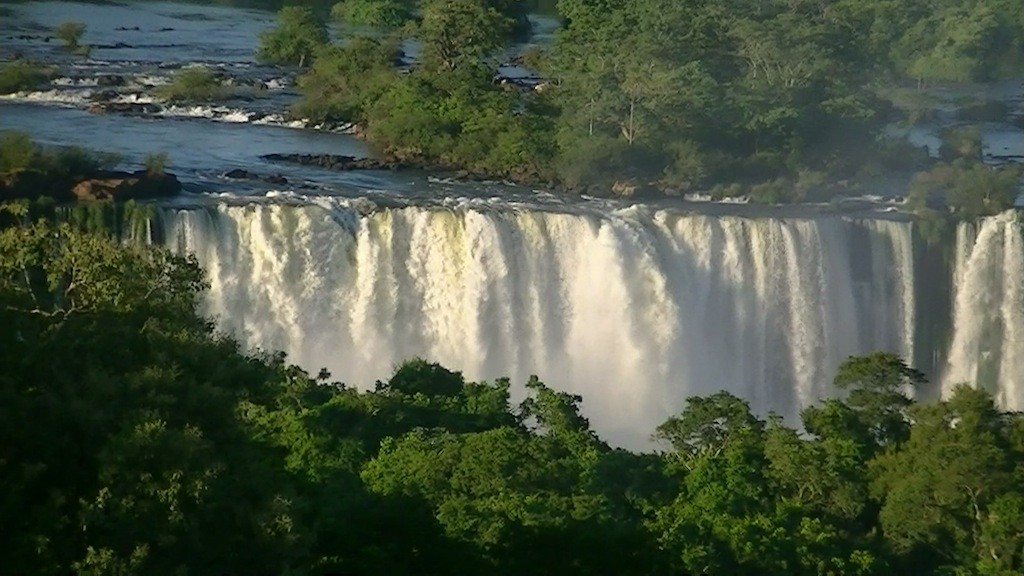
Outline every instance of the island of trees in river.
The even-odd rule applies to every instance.
[[[834,380],[845,395],[805,409],[800,426],[753,415],[745,401],[725,393],[690,399],[653,432],[658,451],[639,453],[611,447],[597,436],[580,410],[580,399],[530,379],[523,402],[510,402],[510,381],[467,382],[460,374],[421,360],[410,361],[365,393],[332,381],[330,373],[308,374],[275,353],[245,354],[196,312],[204,277],[194,258],[119,241],[73,214],[87,208],[45,209],[22,202],[0,209],[0,367],[0,562],[5,572],[25,574],[267,574],[750,575],[912,575],[1011,576],[1024,572],[1024,416],[998,411],[988,393],[963,385],[945,402],[916,403],[907,396],[924,377],[893,355],[881,353],[846,360]]]
[[[745,401],[725,393],[690,399],[652,433],[658,449],[643,454],[610,446],[595,434],[580,409],[583,400],[531,379],[523,402],[511,402],[509,381],[466,382],[460,374],[422,360],[411,360],[367,392],[333,381],[330,373],[308,374],[277,353],[246,354],[197,312],[205,280],[194,258],[122,242],[96,224],[97,204],[62,207],[21,201],[0,208],[0,559],[4,572],[32,574],[190,574],[875,575],[1009,576],[1024,573],[1024,416],[998,411],[988,393],[964,385],[945,401],[919,404],[909,398],[924,377],[897,357],[882,353],[845,361],[834,380],[844,395],[805,409],[800,423],[753,415]],[[968,129],[947,135],[947,163],[930,167],[918,153],[878,138],[883,124],[917,109],[895,106],[929,83],[986,79],[1019,71],[1024,14],[1014,0],[777,2],[560,1],[566,23],[550,50],[529,61],[548,79],[543,88],[527,91],[494,83],[495,57],[526,25],[519,3],[475,0],[425,0],[419,5],[349,0],[332,11],[369,32],[334,45],[315,12],[289,7],[263,42],[263,59],[306,67],[300,113],[360,124],[367,139],[394,158],[571,187],[648,185],[682,191],[727,181],[768,200],[807,193],[847,176],[906,167],[928,170],[914,179],[915,202],[940,192],[965,216],[999,210],[1015,186],[1016,173],[982,165],[978,134]],[[66,184],[104,168],[103,158],[44,151],[17,134],[0,139],[0,174],[6,187],[36,177]],[[402,35],[417,37],[421,51],[413,68],[395,63]],[[5,66],[2,82],[39,72],[21,64]],[[179,88],[211,85],[205,74],[192,72]],[[138,179],[163,177],[160,157]],[[118,210],[146,210],[129,202]]]
[[[936,112],[927,88],[952,83],[985,82],[1024,73],[1024,13],[1016,0],[746,1],[640,0],[625,2],[562,0],[556,4],[563,21],[552,45],[521,54],[520,63],[539,72],[544,82],[524,88],[494,75],[505,50],[530,27],[523,2],[508,0],[346,0],[333,7],[329,16],[346,24],[345,42],[331,42],[324,18],[311,8],[286,7],[279,14],[279,27],[261,37],[260,60],[310,67],[298,82],[304,97],[294,112],[314,119],[356,123],[364,136],[390,159],[578,190],[601,189],[628,195],[654,189],[675,193],[710,189],[714,198],[743,195],[766,203],[823,200],[853,189],[850,182],[874,182],[883,174],[920,172],[910,185],[911,208],[925,214],[936,199],[968,217],[1005,210],[1017,193],[1020,168],[991,169],[982,165],[981,131],[970,120],[1005,120],[1006,104],[968,99],[960,103],[961,124],[945,133],[941,164],[935,167],[924,150],[882,134],[886,124],[923,122]],[[407,66],[402,48],[411,37],[418,52]]]
[[[521,41],[530,35],[529,3],[516,0],[345,0],[331,7],[320,2],[280,9],[277,26],[260,37],[257,58],[266,63],[298,67],[301,98],[291,113],[316,123],[350,123],[380,152],[383,166],[414,166],[462,172],[463,176],[505,179],[551,189],[628,196],[656,193],[708,192],[713,199],[742,196],[761,203],[826,201],[835,196],[874,192],[908,196],[908,210],[927,217],[950,211],[967,219],[1010,207],[1019,190],[1020,164],[993,167],[983,162],[982,122],[1011,120],[1006,102],[987,100],[983,89],[956,101],[958,119],[947,124],[938,161],[886,127],[932,121],[941,107],[932,90],[971,83],[975,86],[1024,74],[1024,16],[1017,0],[790,0],[752,1],[636,0],[629,2],[561,0],[555,4],[562,23],[552,40],[523,51]],[[155,96],[167,102],[209,101],[239,95],[208,69],[185,68]],[[45,81],[48,71],[17,59],[0,68],[0,93],[24,90]],[[69,21],[53,31],[70,52],[88,54],[89,47],[79,41],[85,27]],[[540,80],[524,84],[498,74],[499,65],[511,59],[523,70],[533,71]],[[329,22],[342,24],[333,41]]]

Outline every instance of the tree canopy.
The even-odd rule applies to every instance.
[[[659,449],[637,454],[603,443],[582,412],[584,398],[557,391],[532,377],[519,404],[511,402],[511,381],[475,382],[428,360],[412,359],[366,392],[290,366],[283,354],[245,354],[196,312],[205,284],[196,260],[114,238],[103,225],[85,230],[84,206],[59,211],[24,204],[6,206],[0,215],[0,465],[1,560],[14,573],[53,574],[253,573],[266,574],[558,574],[817,575],[950,574],[1006,576],[1024,571],[1024,418],[998,410],[987,392],[963,386],[945,401],[918,404],[908,395],[924,376],[890,353],[848,359],[834,382],[846,394],[807,409],[802,424],[752,412],[746,402],[727,393],[691,398],[656,431]]]
[[[712,2],[648,0],[615,3],[595,0],[561,0],[556,4],[563,21],[551,44],[524,55],[511,42],[529,25],[524,2],[497,0],[433,0],[374,2],[344,0],[332,12],[344,22],[377,29],[320,52],[327,61],[299,81],[305,97],[295,111],[309,118],[356,123],[370,142],[395,160],[577,190],[631,190],[656,188],[673,194],[708,188],[714,197],[742,195],[763,203],[828,199],[887,170],[918,170],[928,155],[882,130],[894,120],[916,121],[934,112],[921,89],[940,82],[986,81],[1024,71],[1024,26],[1011,0],[814,1],[790,0]],[[1004,199],[988,199],[966,184],[943,196],[963,216],[1006,209]],[[498,65],[522,61],[543,79],[539,84],[516,81]],[[956,170],[970,177],[981,167],[980,158],[965,159]],[[397,58],[400,37],[413,41],[413,53]]]

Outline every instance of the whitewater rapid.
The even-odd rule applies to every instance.
[[[325,366],[338,379],[363,388],[387,376],[404,360],[417,355],[463,371],[471,380],[507,376],[520,383],[533,373],[553,387],[584,395],[584,410],[603,437],[618,445],[645,447],[652,428],[682,408],[685,398],[726,389],[746,399],[761,415],[773,411],[791,419],[805,406],[835,393],[830,383],[837,365],[848,356],[887,349],[913,360],[916,305],[912,223],[888,220],[747,218],[693,215],[636,207],[603,213],[516,209],[411,207],[363,210],[257,203],[182,210],[166,208],[161,215],[165,242],[174,249],[195,253],[211,278],[206,311],[247,346],[288,351],[293,361],[313,371]]]
[[[999,405],[1005,409],[1016,411],[1024,410],[1024,227],[1019,213],[1011,211],[976,223],[963,223],[958,226],[954,267],[956,294],[953,311],[953,326],[948,365],[943,378],[943,395],[949,396],[957,384],[966,383],[982,387],[992,392]]]

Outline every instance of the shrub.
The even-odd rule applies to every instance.
[[[794,197],[797,201],[801,201],[811,198],[819,199],[827,197],[828,188],[828,174],[824,172],[808,170],[800,170],[793,185]]]
[[[286,6],[279,11],[277,17],[277,26],[261,34],[257,57],[262,62],[285,65],[289,64],[304,67],[321,47],[328,43],[329,39],[325,23],[315,15],[311,8],[298,6]]]
[[[160,97],[171,102],[187,102],[220,100],[230,97],[233,93],[231,89],[223,84],[211,69],[201,66],[181,68],[174,76],[170,84],[158,88],[155,93]]]
[[[86,25],[80,22],[64,22],[55,29],[55,33],[60,40],[64,43],[65,48],[74,51],[80,47],[80,41],[86,29]]]
[[[895,138],[881,137],[876,145],[879,162],[884,169],[897,171],[904,170],[919,170],[928,166],[932,161],[927,147],[914,145],[905,137]]]
[[[1018,166],[993,168],[980,163],[974,163],[959,169],[956,177],[946,195],[946,201],[958,216],[965,218],[973,218],[1000,213],[1011,207],[1018,193],[1022,169]]]
[[[33,90],[49,80],[52,76],[52,72],[48,69],[24,60],[19,59],[0,65],[0,95]]]
[[[672,162],[665,170],[665,181],[671,186],[685,192],[693,189],[699,186],[707,176],[708,172],[704,156],[697,144],[690,141],[680,141],[669,145],[674,156]]]
[[[878,90],[877,95],[888,102],[903,115],[906,122],[912,125],[920,124],[934,119],[939,103],[934,97],[923,91],[911,88],[893,87]]]
[[[319,50],[310,71],[298,78],[298,86],[303,98],[294,108],[295,114],[320,123],[327,120],[359,122],[363,120],[367,108],[377,101],[390,83],[397,80],[391,65],[398,45],[394,40],[382,41],[361,36],[351,40],[344,48],[325,46]]]
[[[77,180],[92,176],[103,169],[112,167],[120,162],[120,157],[109,154],[95,153],[76,147],[44,148],[34,143],[27,135],[17,132],[0,132],[0,179],[15,196],[25,196],[50,195],[56,197],[63,196]]]
[[[1009,108],[1007,104],[1003,102],[994,100],[983,100],[979,101],[972,99],[968,101],[960,103],[960,107],[957,112],[957,115],[960,120],[971,122],[999,122],[1005,120],[1009,112]]]
[[[981,160],[983,151],[983,144],[981,130],[976,126],[965,126],[947,130],[942,133],[942,144],[940,148],[940,156],[945,160],[949,161],[959,158],[974,160]]]
[[[999,213],[1011,207],[1018,192],[1022,170],[1021,166],[990,167],[980,162],[959,160],[951,164],[941,164],[928,171],[917,173],[912,180],[908,196],[908,207],[919,212],[930,206],[944,202],[948,209],[960,218],[972,218]]]
[[[749,196],[751,202],[763,204],[778,204],[803,200],[793,184],[787,179],[779,178],[774,180],[753,185],[750,189]]]
[[[148,176],[153,177],[158,177],[163,176],[166,172],[166,168],[169,162],[169,155],[165,152],[161,152],[159,153],[151,153],[144,157],[143,164]]]
[[[38,148],[27,134],[17,132],[1,132],[0,137],[0,176],[16,174],[30,168],[38,153]]]
[[[345,0],[334,5],[331,11],[331,18],[349,25],[388,29],[393,29],[401,26],[412,18],[412,11],[409,3],[402,0]]]
[[[582,137],[570,136],[571,143],[561,147],[556,163],[556,168],[559,178],[571,188],[604,183],[615,177],[616,166],[619,160],[628,154],[628,145],[624,140],[599,133]]]
[[[737,198],[742,197],[745,193],[744,187],[738,183],[724,184],[720,183],[713,186],[709,192],[712,200],[719,201],[728,198]]]

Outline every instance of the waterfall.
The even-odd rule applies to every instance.
[[[953,331],[947,368],[943,378],[943,395],[948,396],[957,384],[966,383],[983,387],[993,393],[999,406],[1009,410],[1024,410],[1024,230],[1015,211],[1011,211],[973,223],[963,223],[958,226],[954,272],[956,294],[953,313]]]
[[[162,215],[166,241],[173,249],[194,252],[211,280],[205,311],[246,346],[287,351],[293,361],[312,371],[327,367],[337,379],[362,388],[387,377],[402,360],[418,355],[464,372],[471,380],[510,376],[517,383],[536,373],[552,387],[584,395],[584,410],[603,437],[618,445],[643,446],[656,425],[682,408],[685,398],[726,389],[750,401],[755,411],[795,417],[801,408],[833,393],[830,383],[837,365],[848,356],[886,349],[909,357],[914,345],[915,280],[910,222],[837,218],[791,219],[708,216],[637,207],[603,213],[522,209],[404,207],[356,212],[349,209],[263,204],[182,210],[166,208]]]

